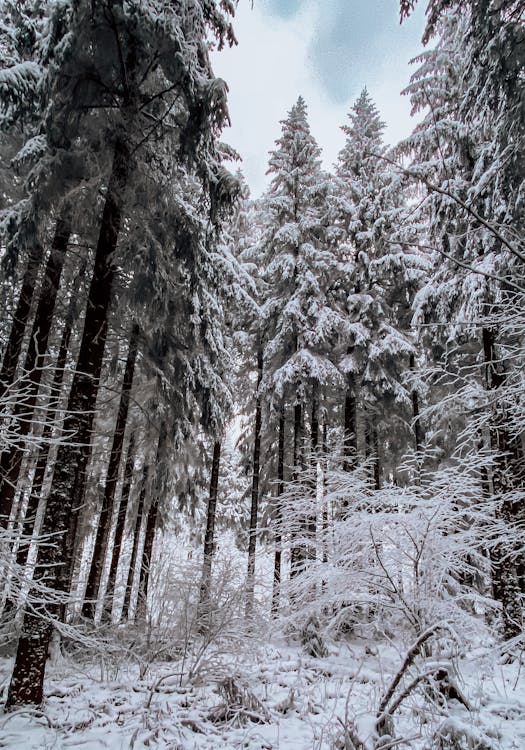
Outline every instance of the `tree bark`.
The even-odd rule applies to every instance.
[[[108,312],[116,269],[113,260],[121,225],[122,204],[130,166],[130,155],[125,139],[116,141],[112,170],[104,206],[79,355],[70,393],[64,425],[64,435],[74,437],[59,447],[51,489],[47,499],[42,528],[43,536],[53,534],[53,542],[39,546],[35,576],[39,582],[59,592],[65,592],[70,573],[72,544],[67,532],[72,516],[77,513],[83,497],[86,469],[90,454],[91,434],[104,354],[108,320]],[[52,631],[52,620],[60,609],[57,603],[35,602],[34,610],[26,609],[7,698],[6,708],[28,704],[40,704],[43,696],[43,684],[48,647]]]
[[[294,424],[293,447],[293,481],[297,482],[299,478],[302,461],[302,402],[297,402],[294,407]],[[294,539],[300,531],[301,523],[299,523],[297,528],[292,534],[291,564],[290,573],[290,577],[295,577],[304,566],[305,553],[304,544],[298,544]]]
[[[4,395],[13,382],[22,347],[25,330],[29,316],[39,269],[42,258],[42,248],[38,244],[29,254],[16,309],[14,315],[6,348],[4,353],[0,375],[0,400]]]
[[[349,471],[355,468],[357,459],[357,402],[354,387],[355,389],[353,376],[350,372],[347,377],[347,388],[345,397],[344,416],[344,439],[343,450],[345,459],[343,465],[345,471]]]
[[[381,468],[379,450],[379,441],[375,415],[371,414],[368,418],[366,424],[366,432],[365,436],[366,450],[366,456],[369,463],[369,473],[375,490],[379,490],[381,486]]]
[[[424,434],[421,423],[420,417],[419,396],[417,391],[414,387],[411,394],[413,417],[414,433],[415,449],[417,454],[421,453],[423,446],[424,438]],[[412,372],[415,372],[415,358],[414,354],[410,354],[409,363],[409,367]]]
[[[221,443],[217,440],[214,444],[209,496],[207,512],[207,520],[204,544],[204,550],[202,574],[200,591],[198,616],[201,626],[205,628],[210,616],[210,593],[212,566],[213,556],[215,544],[215,532],[216,510],[221,448]]]
[[[134,435],[131,434],[128,444],[124,473],[124,477],[120,500],[117,512],[117,516],[114,541],[112,551],[106,595],[106,599],[110,607],[113,599],[115,585],[118,566],[121,550],[129,499],[133,478],[133,470],[135,458],[135,452]]]
[[[26,543],[19,546],[17,554],[17,562],[21,565],[26,564],[29,547],[29,538],[32,533],[37,512],[46,471],[51,439],[63,380],[65,372],[65,368],[73,326],[78,313],[77,306],[77,294],[80,284],[85,272],[85,263],[75,280],[63,329],[56,362],[51,390],[51,402],[48,406],[46,413],[46,422],[41,438],[42,444],[39,452],[28,503],[23,524],[22,536]]]
[[[252,479],[251,503],[248,551],[248,558],[245,613],[247,618],[252,617],[254,602],[254,588],[257,532],[258,520],[259,488],[260,458],[262,410],[259,389],[262,380],[263,370],[263,353],[260,348],[257,353],[257,366],[258,370],[255,421]]]
[[[168,433],[168,427],[166,422],[162,422],[160,427],[155,462],[154,484],[147,516],[146,526],[139,578],[139,584],[136,614],[136,619],[146,619],[148,611],[147,600],[150,578],[153,546],[157,525],[158,513],[163,481],[163,466]]]
[[[316,560],[315,540],[317,531],[317,518],[316,514],[317,492],[317,473],[319,458],[319,410],[318,389],[316,383],[312,387],[311,433],[311,460],[312,484],[311,493],[312,511],[307,515],[305,527],[306,536],[313,541],[305,551],[307,560]]]
[[[71,230],[68,222],[63,219],[58,219],[51,249],[46,267],[24,364],[24,373],[19,386],[20,395],[16,402],[12,415],[15,423],[15,433],[13,442],[0,456],[0,522],[7,526],[24,454],[25,438],[29,433],[36,404],[46,355],[49,335],[53,319],[55,305]]]
[[[159,501],[158,497],[154,495],[147,515],[147,519],[139,580],[139,597],[137,610],[140,611],[142,616],[145,617],[147,613],[147,600],[149,588],[153,547],[157,525]]]
[[[143,473],[136,518],[134,528],[132,553],[129,567],[123,605],[121,615],[121,619],[128,619],[130,610],[134,576],[138,557],[140,537],[144,508],[146,494],[150,469],[149,465],[145,463],[143,469]]]
[[[509,492],[524,488],[522,474],[523,456],[517,439],[510,437],[508,427],[508,416],[501,398],[496,402],[489,430],[491,446],[496,455],[492,473],[492,481],[495,494],[500,497],[499,518],[510,528],[516,524],[522,511],[518,504],[507,499]],[[523,556],[507,542],[503,541],[492,549],[491,553],[494,596],[502,605],[503,638],[509,640],[521,634],[523,623],[523,614],[521,600],[520,580],[518,570],[523,561]],[[482,338],[486,370],[486,383],[489,390],[498,391],[506,382],[506,373],[503,363],[499,363],[495,350],[495,333],[492,329],[484,328],[482,332]]]
[[[92,559],[88,578],[83,609],[83,615],[90,619],[94,618],[103,570],[104,557],[108,547],[111,524],[111,516],[119,473],[130,398],[133,382],[135,365],[138,349],[139,328],[137,324],[133,324],[130,336],[128,351],[112,445],[107,470],[101,511],[98,523]]]
[[[273,578],[272,601],[272,614],[277,615],[279,608],[281,574],[282,546],[282,533],[281,529],[282,519],[282,511],[280,503],[280,498],[284,491],[284,449],[285,427],[285,413],[284,406],[282,406],[279,415],[278,446],[277,496],[276,498],[274,515],[275,535],[274,573]]]

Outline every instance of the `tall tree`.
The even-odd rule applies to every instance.
[[[95,407],[105,347],[109,308],[116,272],[115,257],[127,195],[136,176],[144,140],[140,126],[145,110],[142,97],[147,96],[162,119],[164,106],[171,108],[179,103],[179,159],[200,174],[214,211],[220,189],[214,136],[225,119],[224,89],[214,78],[202,42],[209,31],[221,40],[231,33],[226,19],[215,4],[206,3],[205,10],[197,0],[192,3],[194,14],[184,8],[162,6],[163,24],[158,23],[158,7],[141,5],[141,23],[137,25],[134,11],[117,2],[109,6],[79,3],[72,7],[63,31],[67,32],[68,54],[57,60],[47,87],[54,112],[48,119],[48,129],[73,125],[82,129],[100,116],[100,107],[106,107],[112,134],[111,172],[108,177],[81,344],[64,422],[64,433],[74,435],[76,442],[60,445],[51,489],[47,500],[42,532],[58,534],[61,542],[38,547],[37,578],[51,589],[63,590],[70,562],[66,550],[70,543],[66,531],[74,502],[84,486]],[[41,603],[37,611],[26,611],[8,695],[7,706],[41,702],[53,608]],[[100,85],[93,86],[93,65],[100,78]],[[114,119],[115,99],[120,104]],[[152,129],[148,121],[143,123],[147,132]],[[153,60],[161,67],[154,71]]]
[[[259,485],[260,465],[262,414],[261,396],[258,392],[261,384],[263,372],[263,354],[260,348],[257,353],[257,368],[258,372],[254,438],[253,454],[251,500],[249,531],[247,580],[246,587],[246,616],[249,617],[253,614],[256,550],[259,504]]]
[[[78,295],[85,271],[85,262],[75,277],[61,335],[50,392],[49,401],[46,406],[46,421],[40,438],[41,444],[34,472],[22,529],[22,541],[19,545],[17,553],[17,562],[21,565],[25,565],[29,548],[29,540],[32,534],[40,501],[48,463],[49,452],[52,444],[51,438],[56,427],[56,419],[66,367],[73,327],[78,317],[78,308],[79,304]]]
[[[333,304],[331,285],[341,270],[328,240],[329,228],[326,209],[326,198],[329,188],[327,175],[321,169],[319,148],[310,131],[305,102],[300,97],[282,124],[282,133],[270,155],[269,172],[272,176],[270,187],[262,202],[264,229],[259,244],[266,291],[262,308],[265,323],[264,372],[261,391],[270,395],[269,401],[279,409],[281,404],[291,403],[294,408],[293,462],[295,475],[304,461],[302,437],[304,414],[308,390],[313,382],[323,387],[339,382],[340,374],[331,356],[338,331],[347,325],[339,307]],[[293,545],[294,569],[300,568],[304,550],[300,544]],[[308,520],[301,518],[295,533],[304,535]]]
[[[384,125],[368,92],[364,89],[350,111],[348,124],[341,128],[346,136],[345,144],[338,156],[334,186],[330,194],[330,216],[333,227],[334,242],[340,262],[345,264],[346,284],[336,290],[340,303],[346,314],[347,325],[341,332],[339,366],[345,378],[344,429],[343,449],[348,469],[355,461],[358,433],[375,438],[368,441],[370,456],[375,455],[373,473],[378,474],[377,450],[385,423],[397,417],[397,430],[402,427],[411,404],[410,396],[403,384],[403,374],[408,368],[409,358],[415,351],[408,313],[410,300],[416,290],[420,261],[403,234],[404,193],[402,176],[398,176],[382,158],[386,153],[383,137]]]
[[[13,429],[12,444],[3,451],[0,457],[0,523],[8,519],[16,489],[17,482],[21,467],[26,437],[31,429],[32,417],[37,401],[40,383],[44,368],[48,340],[52,325],[55,305],[70,234],[69,222],[59,218],[56,224],[55,233],[45,270],[23,367],[23,374],[19,381],[19,394],[11,416],[16,421]]]
[[[137,324],[133,324],[129,340],[128,350],[121,390],[120,400],[107,470],[100,516],[98,522],[92,559],[88,577],[83,611],[85,616],[94,617],[103,571],[104,554],[108,547],[111,523],[113,503],[119,476],[120,466],[128,415],[130,398],[133,384],[135,366],[138,350],[139,329]]]
[[[129,438],[124,469],[123,482],[120,497],[116,511],[116,518],[115,533],[111,553],[111,557],[109,566],[108,581],[106,589],[106,599],[111,607],[113,600],[118,568],[124,535],[127,514],[134,473],[134,466],[136,455],[136,449],[133,431]]]
[[[484,408],[479,408],[476,423],[470,425],[469,440],[474,452],[487,436],[494,454],[492,481],[500,519],[506,531],[504,554],[500,540],[492,549],[494,596],[501,602],[504,638],[511,638],[521,632],[522,620],[519,586],[521,565],[517,529],[522,521],[520,506],[512,498],[524,490],[522,449],[518,437],[524,423],[520,417],[514,422],[521,387],[512,386],[514,363],[507,355],[509,344],[519,334],[514,325],[499,327],[497,319],[513,317],[516,303],[524,298],[520,283],[523,266],[523,213],[520,207],[525,120],[516,87],[524,55],[507,56],[508,43],[522,36],[516,2],[493,3],[489,1],[461,6],[454,2],[447,8],[440,2],[431,3],[425,38],[437,37],[435,48],[422,56],[409,88],[415,110],[431,109],[406,144],[414,156],[417,176],[427,188],[435,266],[428,286],[421,291],[418,315],[438,324],[434,330],[434,347],[441,336],[442,368],[452,381],[463,372],[467,385],[458,392],[442,418],[449,421],[476,389]],[[481,357],[485,362],[485,377],[478,366]],[[480,479],[480,491],[485,494],[486,482]],[[509,554],[509,537],[514,540]]]
[[[221,441],[215,440],[213,447],[208,503],[206,517],[206,527],[204,541],[204,548],[198,614],[200,626],[204,631],[209,625],[211,614],[211,585],[212,567],[215,544],[215,534],[217,499],[221,450]]]

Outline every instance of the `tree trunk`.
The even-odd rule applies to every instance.
[[[131,434],[128,444],[123,483],[120,500],[117,512],[117,516],[114,540],[110,564],[108,582],[106,592],[106,599],[110,609],[113,596],[119,560],[120,556],[130,493],[133,479],[133,470],[135,458],[135,452],[134,435]]]
[[[166,422],[162,422],[160,427],[155,462],[155,468],[154,483],[150,505],[148,510],[140,570],[138,595],[136,611],[136,619],[146,619],[148,611],[147,602],[151,569],[152,553],[156,529],[163,476],[162,470],[168,431]]]
[[[293,447],[293,481],[297,482],[299,478],[302,461],[302,405],[299,401],[294,407],[294,424]],[[291,563],[290,576],[293,577],[297,575],[303,567],[305,555],[304,544],[298,544],[294,539],[300,532],[303,524],[299,522],[296,528],[292,533]]]
[[[24,454],[25,438],[29,433],[36,404],[47,350],[47,345],[53,319],[55,304],[71,230],[68,222],[62,219],[57,219],[55,234],[46,267],[24,364],[24,373],[19,385],[19,397],[16,402],[13,412],[15,434],[13,442],[0,456],[0,523],[7,525],[12,506]]]
[[[154,495],[147,515],[147,519],[139,581],[139,596],[137,609],[142,615],[145,619],[147,612],[147,599],[149,588],[153,547],[157,525],[159,501],[158,497]]]
[[[316,513],[317,495],[317,473],[319,458],[319,414],[318,416],[319,404],[317,390],[317,386],[315,383],[312,387],[311,433],[311,465],[310,469],[312,473],[312,486],[311,490],[312,494],[312,510],[308,514],[306,519],[305,530],[307,537],[313,541],[305,551],[307,560],[316,560],[316,555],[315,542],[317,530],[317,517]]]
[[[2,367],[0,371],[0,400],[4,395],[13,382],[23,342],[25,329],[29,316],[39,269],[42,258],[42,249],[38,244],[29,254],[16,309],[14,314],[10,332],[3,358]]]
[[[103,570],[104,557],[108,547],[111,524],[111,515],[119,473],[130,398],[133,382],[135,365],[138,349],[139,328],[137,324],[133,324],[130,336],[128,351],[113,439],[107,471],[101,511],[98,523],[92,559],[87,584],[83,609],[83,615],[90,619],[94,618]]]
[[[257,364],[258,370],[254,441],[252,483],[250,519],[248,553],[248,560],[246,594],[246,606],[245,613],[247,618],[252,617],[254,602],[254,588],[258,515],[259,491],[260,456],[262,411],[259,390],[263,373],[263,354],[260,348],[257,353]]]
[[[280,498],[284,491],[284,449],[285,427],[285,411],[283,405],[280,411],[279,419],[278,448],[277,495],[275,505],[274,519],[275,529],[275,544],[274,567],[272,598],[272,612],[275,616],[279,611],[280,588],[281,575],[282,539],[281,525],[282,523],[282,511],[280,503]]]
[[[416,453],[418,454],[422,451],[424,439],[424,435],[421,423],[420,417],[419,396],[417,390],[413,388],[411,395],[413,415],[414,435]],[[415,372],[415,356],[410,353],[409,363],[409,367],[412,372]]]
[[[204,546],[204,552],[201,585],[200,590],[198,619],[201,621],[201,626],[205,627],[210,616],[210,592],[212,564],[215,542],[215,534],[216,504],[217,500],[221,445],[218,440],[214,444],[211,475],[206,528]]]
[[[64,435],[73,435],[73,440],[59,446],[51,489],[47,500],[42,529],[43,535],[54,534],[54,543],[39,545],[35,578],[52,589],[64,592],[70,574],[72,544],[66,533],[72,516],[77,513],[82,501],[85,482],[85,473],[90,454],[91,434],[104,354],[108,320],[108,312],[116,269],[113,260],[121,225],[122,203],[130,165],[130,154],[124,139],[116,142],[111,175],[105,201],[95,259],[94,270],[89,292],[84,327],[76,369],[71,388],[64,425]],[[42,703],[43,685],[48,646],[52,631],[51,619],[60,608],[55,604],[35,602],[34,610],[26,609],[6,704],[8,708],[20,705]]]
[[[507,499],[509,493],[522,488],[521,469],[523,458],[518,442],[508,434],[508,416],[501,400],[496,402],[490,428],[491,449],[497,453],[492,472],[493,489],[496,495],[500,497],[499,518],[510,527],[515,526],[521,511],[518,505]],[[503,637],[508,641],[522,633],[523,616],[518,568],[520,561],[520,554],[503,541],[491,550],[494,597],[501,603],[502,609]],[[485,328],[482,332],[483,347],[486,366],[486,375],[487,389],[496,391],[506,383],[506,374],[503,364],[498,362],[495,351],[495,331]]]
[[[372,480],[374,489],[379,490],[381,486],[381,468],[379,452],[379,445],[378,432],[376,424],[376,418],[373,414],[368,417],[366,424],[366,431],[365,438],[367,463],[369,461],[369,473]]]
[[[33,478],[31,490],[23,524],[22,535],[24,543],[19,546],[17,554],[17,562],[21,565],[26,564],[29,547],[29,538],[32,533],[37,512],[46,471],[51,439],[60,397],[60,393],[65,372],[65,368],[73,326],[77,316],[77,294],[81,280],[85,272],[85,263],[75,280],[67,312],[56,362],[51,390],[51,401],[47,408],[46,415],[46,421],[41,439],[42,443],[39,453]]]
[[[345,471],[349,471],[355,468],[357,459],[357,405],[353,375],[350,373],[347,377],[347,388],[345,397],[344,416],[344,443],[343,448],[345,459],[343,465]]]
[[[139,552],[140,533],[141,531],[145,499],[147,490],[150,467],[145,463],[143,469],[142,481],[133,535],[133,542],[132,553],[129,567],[123,605],[121,615],[121,619],[128,619],[130,610],[134,576]]]

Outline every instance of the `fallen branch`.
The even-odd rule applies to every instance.
[[[396,689],[406,672],[412,664],[417,656],[420,652],[423,645],[440,629],[448,629],[446,624],[440,623],[432,626],[422,633],[408,651],[406,655],[403,663],[391,682],[390,686],[380,704],[377,713],[378,718],[384,714],[390,701],[393,696]]]

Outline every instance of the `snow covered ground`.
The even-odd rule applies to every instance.
[[[307,658],[300,647],[275,638],[270,645],[253,646],[241,657],[230,652],[214,663],[214,672],[198,671],[190,682],[180,678],[180,662],[155,663],[141,679],[138,665],[111,666],[103,662],[82,668],[66,659],[49,667],[45,703],[39,710],[23,710],[0,715],[0,747],[27,750],[50,748],[136,748],[196,749],[245,748],[272,750],[329,750],[352,748],[352,739],[360,738],[366,747],[373,747],[373,729],[378,706],[403,659],[408,644],[368,643],[357,639],[330,645],[330,655],[323,659]],[[382,747],[447,750],[523,750],[525,746],[525,682],[520,663],[501,664],[489,647],[481,647],[461,656],[455,665],[454,679],[471,710],[452,699],[446,708],[416,690],[395,712],[394,737],[384,737]],[[4,658],[0,663],[1,685],[6,686],[12,662]],[[413,666],[401,684],[406,685],[423,667],[421,662]],[[231,701],[232,690],[243,695],[243,707]],[[351,728],[345,742],[344,725]],[[456,745],[445,738],[455,735]]]

